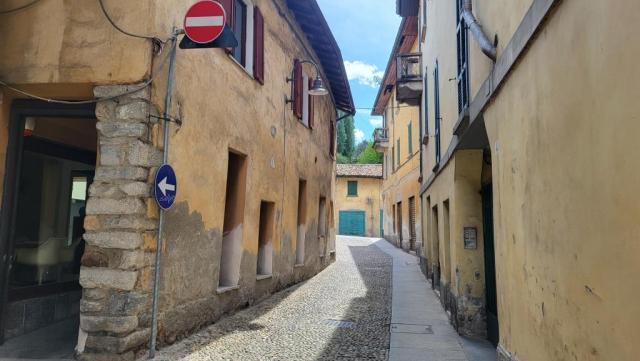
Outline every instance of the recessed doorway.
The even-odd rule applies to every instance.
[[[78,335],[81,288],[79,282],[80,267],[85,245],[83,238],[85,210],[89,187],[93,180],[96,166],[97,140],[95,109],[93,105],[58,105],[35,101],[18,100],[12,104],[2,205],[2,222],[0,230],[0,252],[2,256],[0,275],[3,285],[0,319],[0,358],[27,359],[72,359]]]

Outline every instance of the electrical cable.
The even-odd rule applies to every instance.
[[[114,99],[140,91],[150,85],[156,78],[160,74],[160,70],[165,66],[170,56],[171,50],[162,62],[148,80],[138,87],[135,88],[122,93],[106,97],[92,99],[88,100],[70,101],[60,100],[48,98],[29,93],[14,87],[1,80],[0,81],[0,85],[21,94],[31,98],[57,104],[90,104]],[[177,44],[177,39],[175,36],[167,40],[169,41],[173,41],[172,50]]]
[[[4,10],[0,10],[0,15],[8,14],[22,10],[32,6],[39,2],[41,0],[34,0],[29,3],[26,4],[12,9]]]
[[[103,0],[98,0],[99,4],[104,15],[113,27],[120,32],[126,35],[137,38],[146,39],[152,40],[153,42],[157,42],[161,44],[166,44],[167,40],[162,40],[156,37],[143,35],[134,34],[125,30],[116,24],[115,22],[108,13],[104,5]]]

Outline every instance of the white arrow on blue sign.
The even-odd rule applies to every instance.
[[[177,181],[175,173],[172,167],[167,164],[165,164],[160,167],[156,173],[155,182],[155,188],[154,195],[159,207],[165,210],[169,209],[175,201],[177,189]]]

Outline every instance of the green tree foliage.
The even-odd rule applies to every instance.
[[[369,142],[364,150],[358,155],[357,159],[357,163],[362,164],[382,164],[383,160],[383,154],[376,151],[373,147],[373,143]]]
[[[355,131],[354,120],[352,116],[350,116],[345,118],[340,122],[344,122],[345,138],[345,147],[342,153],[343,154],[351,159],[354,155],[355,146],[355,142],[354,131]]]
[[[369,141],[365,140],[363,140],[356,146],[353,155],[353,159],[356,160],[360,155],[367,147],[369,145]]]
[[[340,153],[337,153],[336,158],[336,162],[339,164],[348,164],[352,163],[351,160],[351,159]]]
[[[345,124],[343,120],[339,122],[338,121],[336,133],[337,131],[337,152],[340,154],[345,154],[346,144],[346,139]]]

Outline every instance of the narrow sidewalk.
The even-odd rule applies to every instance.
[[[496,351],[488,341],[471,340],[459,336],[449,322],[448,317],[426,279],[419,268],[418,258],[399,249],[381,238],[375,245],[393,258],[392,291],[392,313],[390,329],[390,346],[389,361],[496,361]]]

